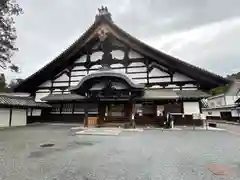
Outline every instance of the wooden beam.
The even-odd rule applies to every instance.
[[[62,114],[62,111],[63,105],[64,104],[60,103],[60,114]]]
[[[89,106],[85,105],[84,108],[84,127],[88,127],[88,111],[87,107]]]
[[[12,107],[10,107],[9,120],[9,127],[11,127],[12,121]]]
[[[72,114],[74,114],[75,104],[73,101],[72,106]]]
[[[185,114],[184,113],[184,107],[183,103],[184,103],[182,99],[181,104],[181,113]]]

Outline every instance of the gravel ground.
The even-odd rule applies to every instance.
[[[103,180],[146,180],[150,179],[171,180],[219,180],[230,179],[240,180],[240,137],[225,131],[194,131],[190,130],[174,131],[146,130],[143,132],[123,132],[118,136],[80,136],[73,135],[68,126],[61,126],[42,125],[38,126],[26,127],[0,130],[0,179],[3,180]],[[54,144],[54,147],[39,147],[46,143]]]

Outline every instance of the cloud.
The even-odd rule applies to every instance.
[[[240,15],[240,1],[236,0],[231,0],[230,4],[228,0],[163,0],[94,0],[71,0],[65,1],[53,0],[49,1],[45,0],[37,1],[18,1],[23,8],[25,13],[16,19],[17,35],[18,33],[17,45],[20,50],[14,56],[13,61],[21,66],[22,74],[15,74],[7,72],[7,76],[11,78],[18,76],[25,78],[30,75],[49,62],[73,42],[93,23],[98,8],[102,5],[107,5],[113,17],[114,22],[129,33],[144,41],[158,49],[171,54],[183,60],[202,67],[222,75],[239,71],[240,63],[239,58],[240,54],[238,48],[240,33],[239,21]]]

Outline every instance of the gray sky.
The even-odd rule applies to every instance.
[[[93,23],[98,8],[102,5],[106,5],[111,13],[115,23],[123,29],[139,39],[156,48],[188,62],[224,76],[228,74],[240,71],[240,52],[239,48],[240,38],[240,0],[36,0],[32,1],[22,0],[18,0],[25,13],[16,19],[17,32],[18,36],[17,43],[19,50],[13,58],[13,61],[20,66],[22,72],[18,74],[6,72],[8,78],[20,77],[25,78],[30,75],[49,62],[78,38]]]

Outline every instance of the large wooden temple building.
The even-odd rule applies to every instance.
[[[149,124],[163,124],[163,117],[168,113],[172,113],[175,117],[176,124],[187,124],[192,123],[193,115],[201,113],[201,99],[209,96],[206,92],[212,88],[229,83],[226,79],[217,75],[173,57],[157,50],[147,45],[129,34],[116,25],[113,21],[111,15],[105,7],[102,7],[96,16],[95,21],[89,29],[76,41],[56,58],[44,67],[29,77],[15,88],[15,92],[25,92],[30,94],[35,97],[35,101],[47,103],[52,106],[48,110],[44,110],[39,117],[28,117],[31,121],[82,122],[86,125],[93,124],[101,126],[112,123],[129,123],[131,126]]]

